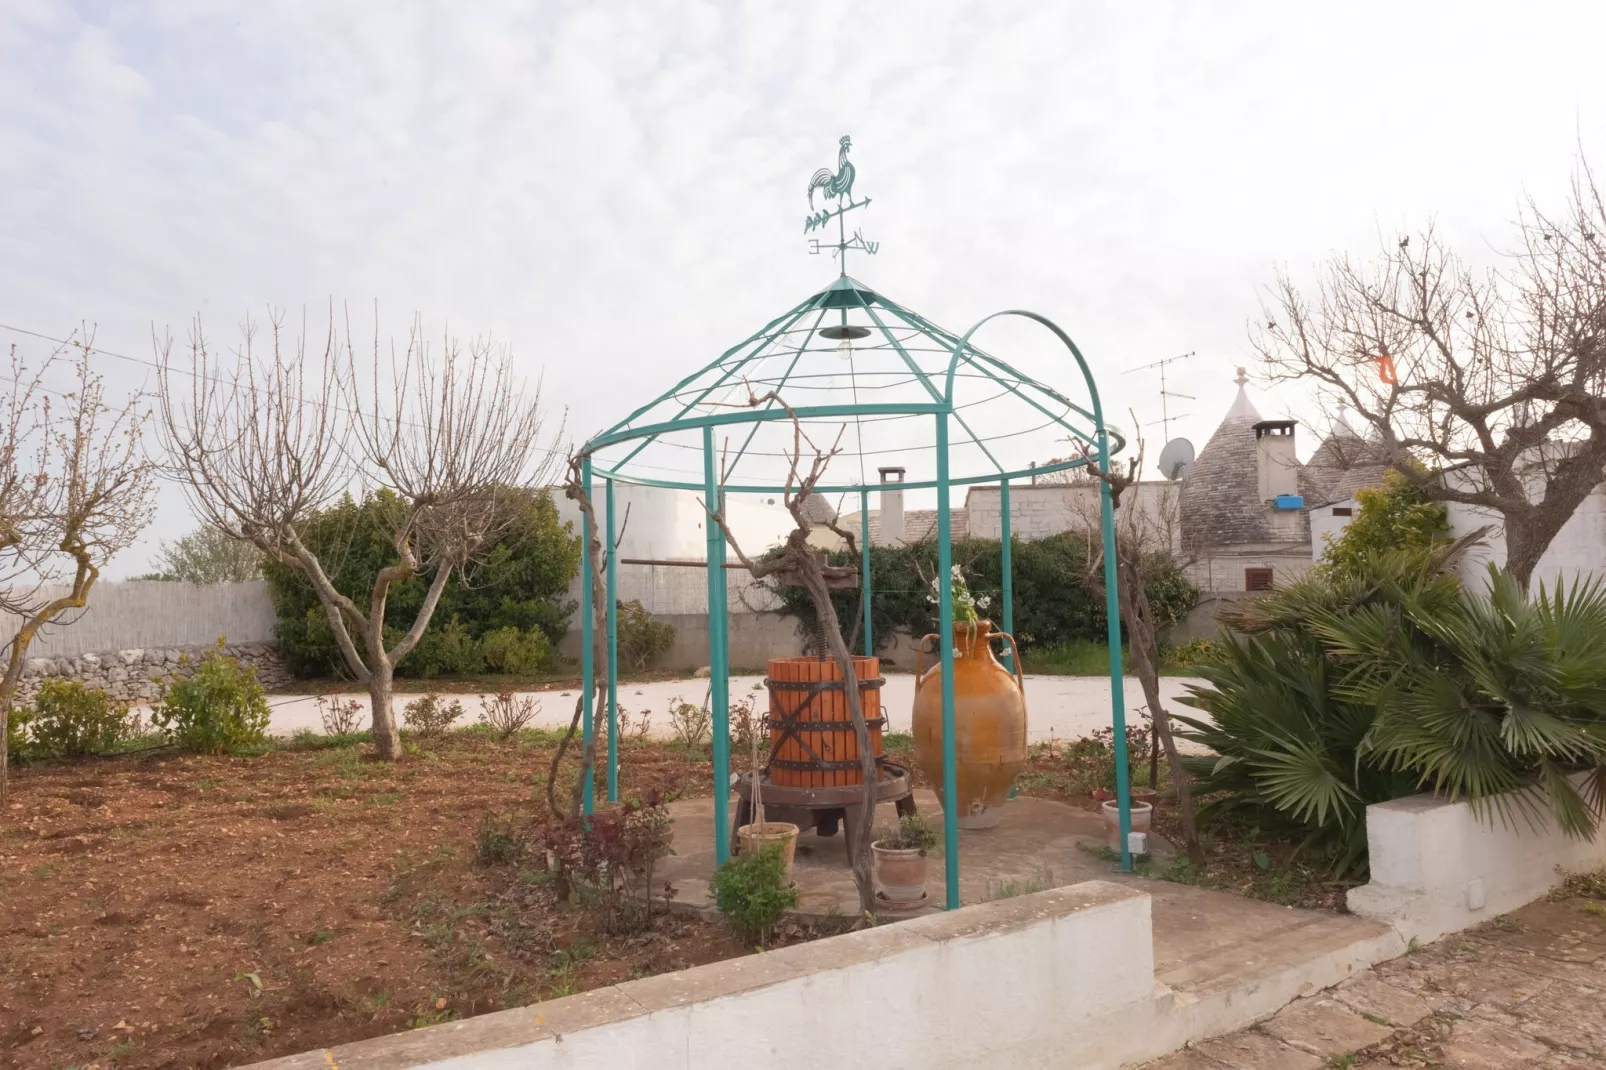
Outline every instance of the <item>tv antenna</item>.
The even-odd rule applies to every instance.
[[[1193,351],[1166,358],[1135,368],[1130,369],[1124,374],[1133,374],[1138,372],[1158,369],[1160,381],[1160,395],[1162,410],[1162,419],[1150,423],[1161,423],[1163,428],[1163,438],[1170,442],[1169,421],[1174,418],[1181,419],[1192,414],[1183,412],[1176,417],[1169,416],[1168,401],[1173,398],[1195,400],[1195,396],[1169,390],[1167,386],[1167,369],[1169,365],[1190,359],[1197,354]]]

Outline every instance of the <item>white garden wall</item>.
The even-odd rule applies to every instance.
[[[1568,837],[1556,829],[1547,800],[1532,794],[1525,809],[1513,809],[1505,821],[1498,813],[1479,814],[1466,802],[1448,802],[1427,794],[1368,806],[1366,816],[1371,879],[1367,885],[1350,890],[1347,903],[1354,913],[1393,924],[1404,937],[1426,941],[1479,924],[1539,898],[1564,881],[1566,875],[1606,866],[1606,834],[1587,841]]]
[[[1112,1070],[1161,1040],[1148,1029],[1157,1010],[1148,895],[1110,883],[1089,882],[618,985],[573,997],[262,1064],[275,1070],[327,1070],[328,1066],[475,1068],[487,1070],[701,1070],[717,1066],[812,1070],[823,1066],[900,1068],[1063,1067]]]
[[[91,592],[86,610],[66,614],[62,623],[48,628],[29,645],[30,658],[70,657],[90,652],[211,646],[222,636],[230,645],[274,643],[276,618],[266,584],[261,581],[207,585],[158,581],[97,582]],[[17,618],[0,614],[0,637],[8,638],[17,631]],[[51,588],[46,591],[66,593],[71,588]]]

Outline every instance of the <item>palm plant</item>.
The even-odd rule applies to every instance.
[[[1559,828],[1571,836],[1593,836],[1602,813],[1602,778],[1606,771],[1606,592],[1599,580],[1564,583],[1528,598],[1514,577],[1491,566],[1487,594],[1464,592],[1449,612],[1407,596],[1388,614],[1316,617],[1312,626],[1335,657],[1356,662],[1340,690],[1346,700],[1376,706],[1377,718],[1362,749],[1365,759],[1383,768],[1416,776],[1421,786],[1450,800],[1465,798],[1484,816],[1510,821],[1520,814],[1537,828],[1546,802]]]
[[[1186,737],[1215,751],[1186,763],[1209,799],[1202,816],[1243,815],[1265,829],[1296,834],[1332,855],[1335,870],[1350,871],[1365,859],[1365,806],[1427,789],[1449,799],[1467,799],[1486,817],[1540,819],[1546,802],[1559,827],[1571,835],[1592,835],[1601,816],[1606,758],[1606,589],[1598,582],[1579,582],[1527,599],[1514,579],[1492,568],[1487,593],[1464,591],[1453,571],[1475,535],[1437,548],[1368,553],[1358,569],[1314,571],[1307,579],[1233,611],[1228,622],[1239,635],[1223,644],[1219,663],[1200,667],[1211,687],[1194,689],[1183,701],[1207,713],[1210,720],[1183,718]]]

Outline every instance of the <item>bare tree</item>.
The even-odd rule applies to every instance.
[[[142,449],[142,435],[148,415],[145,399],[137,392],[119,407],[106,402],[103,378],[92,369],[93,341],[87,330],[74,335],[32,371],[12,347],[12,379],[15,388],[0,413],[0,590],[0,610],[14,620],[16,630],[4,641],[5,669],[0,681],[0,802],[7,794],[9,716],[32,640],[47,626],[63,623],[65,614],[85,607],[102,568],[117,553],[131,544],[150,522],[153,509],[153,470]],[[44,385],[45,374],[73,349],[73,388],[58,395]]]
[[[1031,479],[1033,485],[1094,486],[1098,483],[1097,477],[1090,472],[1087,466],[1073,468],[1041,473],[1033,472]],[[1042,467],[1047,467],[1065,462],[1074,458],[1052,457]]]
[[[592,639],[592,673],[590,679],[582,681],[569,728],[553,754],[547,782],[548,805],[556,818],[571,820],[578,816],[583,803],[585,786],[592,778],[601,731],[594,728],[581,753],[581,763],[566,813],[556,802],[556,779],[563,759],[580,725],[587,690],[593,695],[593,711],[603,709],[606,700],[607,630],[607,589],[603,571],[605,559],[602,552],[601,526],[583,477],[583,457],[572,455],[568,458],[564,495],[575,502],[582,515],[582,531],[590,530],[581,554],[581,566],[590,561],[584,581],[591,585],[593,618]],[[616,552],[623,533],[622,528],[609,552]]]
[[[1088,546],[1097,550],[1088,555],[1085,579],[1091,589],[1104,596],[1104,554],[1114,553],[1117,569],[1117,600],[1120,619],[1124,625],[1132,672],[1137,676],[1176,791],[1184,845],[1193,864],[1202,865],[1205,859],[1198,841],[1196,815],[1189,780],[1182,766],[1168,712],[1161,699],[1159,684],[1161,627],[1147,593],[1148,583],[1162,563],[1170,563],[1178,522],[1178,498],[1175,484],[1165,484],[1154,507],[1146,510],[1135,498],[1144,455],[1144,445],[1141,436],[1124,472],[1117,463],[1104,473],[1092,453],[1084,452],[1091,477],[1109,486],[1116,519],[1114,548],[1104,545],[1095,515],[1086,516]]]
[[[830,566],[825,551],[809,545],[809,537],[816,525],[825,527],[844,540],[850,555],[857,561],[855,536],[832,521],[810,517],[810,499],[841,442],[824,451],[808,438],[797,415],[776,391],[755,395],[749,392],[748,406],[755,409],[772,403],[787,412],[793,423],[794,441],[782,499],[796,526],[783,543],[779,553],[760,560],[751,559],[739,545],[724,516],[723,502],[702,504],[745,570],[753,577],[804,587],[816,612],[821,653],[834,659],[840,672],[859,751],[863,789],[856,828],[852,830],[853,851],[850,862],[860,900],[861,918],[876,910],[870,847],[875,816],[879,775],[862,706],[853,659],[843,635],[830,593],[832,588],[858,579],[856,566]],[[805,446],[814,452],[806,472],[802,466]],[[834,510],[824,510],[820,515],[834,516]]]
[[[508,505],[526,488],[543,484],[554,469],[559,432],[546,445],[539,389],[526,394],[515,381],[508,351],[480,338],[464,346],[450,336],[432,353],[415,318],[402,353],[383,357],[376,327],[371,358],[359,359],[348,322],[343,339],[332,316],[320,349],[303,335],[290,340],[277,317],[271,318],[270,345],[261,353],[254,325],[247,323],[230,371],[222,368],[197,320],[183,354],[176,357],[171,339],[158,342],[161,427],[170,467],[204,524],[305,575],[322,604],[347,667],[370,691],[376,754],[387,760],[401,756],[399,729],[391,704],[395,667],[419,643],[449,578],[469,566],[513,518]],[[400,503],[387,519],[394,561],[377,571],[365,607],[333,585],[326,564],[301,538],[311,516],[341,493],[389,489]],[[428,575],[427,595],[407,632],[387,643],[384,626],[387,598],[393,584]]]
[[[260,579],[262,555],[252,544],[233,538],[212,527],[204,526],[171,542],[163,541],[153,561],[159,572],[149,578],[199,584],[237,583]]]
[[[1312,291],[1303,291],[1283,270],[1266,300],[1253,340],[1273,380],[1313,382],[1324,405],[1342,401],[1363,421],[1388,459],[1432,499],[1488,509],[1504,518],[1508,570],[1526,586],[1545,549],[1606,472],[1606,207],[1586,163],[1579,168],[1565,212],[1553,217],[1529,201],[1520,214],[1516,247],[1503,270],[1478,271],[1449,248],[1431,227],[1418,234],[1384,240],[1378,257],[1364,264],[1342,255],[1328,263]]]

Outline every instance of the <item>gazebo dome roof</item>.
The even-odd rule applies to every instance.
[[[586,444],[595,477],[692,490],[705,488],[705,435],[712,434],[723,484],[734,492],[774,492],[785,485],[794,445],[793,413],[806,437],[804,465],[817,450],[838,450],[819,491],[839,493],[877,485],[877,468],[896,465],[909,471],[909,489],[936,486],[936,415],[947,411],[951,486],[1026,477],[1032,457],[1064,452],[1066,438],[1096,443],[1098,406],[1083,371],[1067,361],[1064,382],[1078,384],[1065,393],[1026,374],[852,277],[843,274]],[[1124,445],[1112,431],[1112,454]]]

